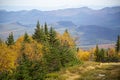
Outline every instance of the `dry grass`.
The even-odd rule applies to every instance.
[[[104,63],[90,62],[85,62],[85,63],[79,66],[70,67],[66,69],[64,69],[56,73],[59,77],[59,79],[55,78],[57,79],[51,79],[54,80],[120,80],[120,63]]]
[[[66,69],[70,72],[68,73],[73,75],[67,75],[68,78],[65,80],[120,80],[120,63],[103,63],[89,62],[85,62],[85,64],[82,64],[84,65],[77,67],[79,66],[75,67]],[[65,74],[67,74],[66,72]]]

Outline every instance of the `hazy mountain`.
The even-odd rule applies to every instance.
[[[117,35],[120,34],[120,8],[119,6],[117,7],[108,7],[98,10],[94,10],[87,7],[77,8],[62,9],[58,10],[48,11],[32,10],[28,11],[24,10],[20,11],[12,11],[0,10],[0,37],[4,37],[5,38],[6,33],[11,32],[17,32],[14,34],[16,34],[15,36],[21,35],[21,33],[23,34],[26,30],[28,33],[32,33],[36,24],[37,21],[39,20],[41,24],[45,23],[46,21],[49,25],[49,27],[52,26],[58,31],[62,34],[64,30],[67,29],[71,32],[72,35],[80,37],[80,44],[83,45],[93,44],[100,43],[110,43],[115,41]]]
[[[12,23],[0,24],[0,36],[1,38],[6,39],[8,37],[9,33],[13,32],[14,33],[14,37],[17,38],[25,33],[25,32],[32,33],[34,29],[34,27],[28,28],[27,26],[23,25],[22,24],[18,22],[16,22]]]
[[[36,10],[24,11],[26,10],[20,11],[9,11],[1,10],[0,13],[0,23],[11,22],[19,22],[23,24],[31,24],[31,23],[35,24],[37,20],[40,20],[41,23],[47,22],[50,23],[54,23],[60,21],[71,21],[75,23],[77,25],[101,25],[110,26],[108,27],[113,26],[118,26],[120,23],[120,13],[119,15],[120,11],[120,7],[111,7],[111,8],[109,7],[98,10],[93,10],[89,8],[85,7],[81,7],[83,8],[75,8],[65,9],[49,11],[42,11]]]
[[[99,44],[107,43],[111,43],[117,40],[116,39],[116,38],[119,33],[120,35],[120,29],[115,28],[113,29],[99,26],[93,25],[87,25],[83,26],[79,26],[77,29],[76,27],[76,30],[81,40],[81,43],[79,44],[84,45]]]

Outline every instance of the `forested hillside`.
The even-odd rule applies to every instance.
[[[0,80],[68,80],[65,78],[60,77],[57,75],[51,73],[54,73],[70,67],[83,65],[85,60],[86,61],[106,62],[119,62],[120,60],[120,37],[119,35],[116,42],[116,46],[114,48],[104,49],[99,48],[99,45],[96,45],[96,48],[93,48],[89,50],[84,50],[78,47],[76,47],[76,39],[72,37],[71,36],[68,30],[65,30],[63,34],[61,34],[58,32],[52,27],[48,28],[47,22],[43,25],[40,24],[39,21],[38,21],[35,29],[33,34],[31,35],[30,35],[26,32],[21,36],[17,39],[15,41],[13,32],[9,33],[9,35],[5,42],[1,38],[0,41]]]

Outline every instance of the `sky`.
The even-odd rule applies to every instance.
[[[55,10],[59,9],[72,8],[88,7],[94,9],[100,9],[106,7],[120,6],[120,0],[0,0],[0,9],[4,9],[10,11],[26,10],[37,9],[44,11]]]

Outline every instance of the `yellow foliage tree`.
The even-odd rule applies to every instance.
[[[24,50],[22,52],[24,52],[31,60],[36,59],[40,59],[40,58],[42,55],[42,44],[40,43],[38,43],[34,40],[33,40],[31,36],[29,36],[30,42],[31,43],[28,43],[24,42],[24,36],[22,36],[18,38],[14,46],[14,49],[17,50],[18,54],[19,54],[18,57],[21,56],[21,48],[22,48],[24,44]]]
[[[80,60],[87,61],[90,59],[90,52],[89,51],[85,51],[81,49],[80,48],[77,54],[77,56]]]
[[[62,34],[64,35],[57,34],[57,38],[60,40],[62,45],[69,45],[67,46],[71,47],[75,46],[75,42],[73,38],[72,38],[67,30],[64,30],[66,31]]]
[[[16,67],[16,60],[17,56],[16,58],[17,53],[7,46],[7,45],[3,43],[1,44],[0,45],[0,72],[5,71],[12,71],[10,70]]]
[[[24,48],[25,46],[24,51],[24,53],[32,60],[37,60],[41,58],[42,54],[42,44],[36,42],[34,43],[25,43]]]
[[[109,48],[108,51],[108,56],[111,57],[114,55],[115,55],[116,52],[114,48]]]

